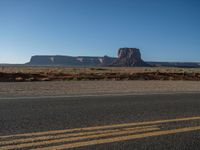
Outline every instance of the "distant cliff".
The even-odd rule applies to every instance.
[[[58,65],[67,66],[106,66],[111,65],[114,60],[116,60],[116,58],[109,57],[107,56],[101,57],[97,57],[81,56],[77,57],[67,56],[51,55],[47,56],[47,55],[39,55],[35,56],[32,56],[30,62],[26,64],[31,65],[39,65],[50,66],[54,65],[54,66]]]
[[[69,56],[58,56],[60,55],[50,56],[46,55],[42,56],[40,55],[32,56],[30,62],[26,64],[31,65],[41,65],[50,66],[54,65],[71,66],[112,66],[125,67],[144,66],[149,66],[148,64],[144,62],[141,58],[140,50],[135,48],[120,48],[118,52],[118,58],[110,57],[106,56],[102,57],[98,57],[82,56],[75,57]]]
[[[200,62],[155,62],[151,61],[153,62],[145,62],[152,66],[157,67],[175,67],[190,68],[200,68]]]
[[[106,56],[102,57],[79,56],[77,57],[68,56],[52,55],[40,55],[32,56],[30,61],[25,65],[40,66],[72,66],[70,67],[77,66],[81,66],[85,67],[90,66],[104,66],[125,67],[163,67],[161,66],[168,67],[179,67],[196,68],[200,68],[200,62],[150,62],[146,62],[142,60],[140,50],[136,48],[120,48],[118,51],[118,58]]]
[[[116,61],[114,61],[112,65],[115,66],[123,67],[124,66],[128,67],[132,67],[136,66],[134,67],[150,66],[142,60],[140,50],[136,48],[120,48],[118,51],[118,59],[117,57]]]

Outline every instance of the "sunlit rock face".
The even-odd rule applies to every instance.
[[[113,64],[113,66],[119,66],[134,67],[135,65],[135,67],[139,66],[137,67],[144,66],[150,66],[147,64],[142,60],[140,50],[136,48],[120,48],[118,51],[118,58]]]

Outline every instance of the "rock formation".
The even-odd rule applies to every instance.
[[[144,66],[149,66],[148,64],[144,62],[141,58],[141,54],[139,49],[135,48],[120,48],[118,51],[118,58],[115,62],[114,61],[112,65],[114,66],[125,67],[135,67],[139,66],[137,67]]]
[[[142,60],[140,50],[136,48],[120,48],[118,52],[118,58],[110,57],[106,56],[102,57],[79,56],[77,57],[67,56],[51,55],[53,56],[45,55],[41,56],[41,55],[36,56],[32,56],[30,62],[25,64],[27,65],[40,66],[69,66],[73,67],[78,66],[86,67],[93,66],[91,67],[100,66],[107,66],[126,67],[137,67],[152,66],[157,67],[155,66],[175,67],[179,67],[196,68],[200,68],[200,62],[145,62]]]
[[[28,65],[45,66],[73,66],[71,67],[76,66],[108,66],[113,63],[112,62],[116,60],[116,58],[108,57],[109,56],[99,57],[79,56],[77,57],[67,56],[60,56],[54,55],[50,56],[46,55],[35,55],[37,56],[32,56],[30,62],[26,64]]]
[[[29,65],[41,65],[50,66],[54,65],[63,66],[118,66],[125,67],[144,66],[148,66],[141,58],[140,50],[135,48],[120,48],[118,52],[118,58],[108,57],[109,56],[99,57],[79,56],[78,57],[66,56],[53,55],[51,56],[46,55],[42,56],[38,55],[34,56],[32,56],[30,62],[26,64]]]

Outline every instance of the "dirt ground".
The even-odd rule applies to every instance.
[[[14,97],[29,96],[33,97],[38,96],[59,96],[70,95],[91,94],[124,94],[128,93],[132,94],[151,93],[185,92],[200,92],[200,82],[196,81],[49,81],[45,82],[0,82],[0,97]]]
[[[103,67],[72,68],[66,67],[36,67],[14,66],[5,67],[1,66],[0,69],[0,97],[32,96],[59,96],[68,95],[91,94],[113,94],[129,93],[134,94],[146,93],[181,92],[200,92],[200,68],[179,68],[153,67],[142,68],[108,67],[103,68]]]

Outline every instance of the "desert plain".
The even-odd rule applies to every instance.
[[[93,95],[98,94],[139,94],[146,93],[153,94],[151,93],[194,92],[200,92],[200,68],[180,68],[158,67],[90,67],[74,67],[47,67],[13,66],[7,67],[0,67],[0,93],[1,97],[32,96],[57,96],[72,95],[89,94]]]

